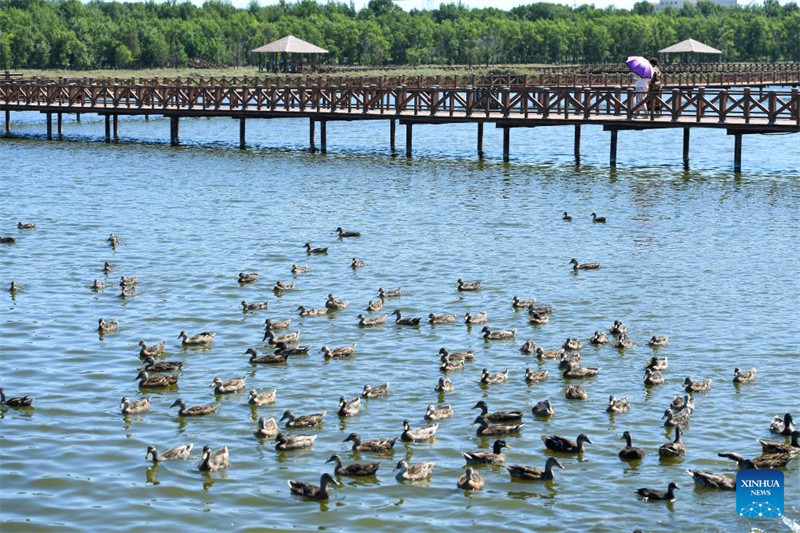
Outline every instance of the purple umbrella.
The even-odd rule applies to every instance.
[[[639,56],[631,56],[625,61],[631,72],[645,78],[651,78],[653,70],[652,66],[646,58]]]

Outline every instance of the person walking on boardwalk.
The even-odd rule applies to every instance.
[[[635,95],[635,110],[634,117],[645,115],[647,111],[644,105],[642,105],[646,98],[648,92],[650,80],[633,72]]]
[[[652,75],[649,82],[649,91],[653,96],[653,98],[649,104],[649,109],[654,111],[657,115],[661,113],[661,103],[660,101],[663,84],[663,75],[658,63],[657,58],[651,58],[650,63],[652,67]]]

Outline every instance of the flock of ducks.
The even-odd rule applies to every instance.
[[[481,490],[486,484],[478,469],[482,465],[504,465],[511,479],[526,481],[554,481],[556,468],[566,469],[555,455],[548,458],[543,467],[509,463],[503,449],[511,449],[503,437],[522,434],[524,410],[491,411],[486,401],[480,400],[472,408],[481,410],[473,422],[477,436],[494,438],[491,452],[481,450],[462,452],[466,468],[454,484],[462,490]],[[583,401],[589,396],[580,384],[571,381],[596,378],[602,368],[584,366],[581,357],[582,341],[569,337],[559,349],[544,349],[528,338],[519,350],[543,364],[554,359],[567,385],[565,399]],[[280,419],[260,417],[253,434],[259,439],[272,439],[279,452],[312,448],[318,435],[294,433],[298,430],[322,428],[327,411],[298,415],[286,409]],[[403,420],[399,437],[364,440],[353,432],[342,441],[350,444],[351,451],[383,455],[391,454],[397,441],[415,443],[434,441],[440,421],[454,416],[450,404],[428,404],[423,417],[428,425],[413,428],[409,420]],[[735,452],[718,452],[719,456],[736,461],[740,468],[783,468],[800,450],[797,431],[790,413],[773,418],[769,431],[784,437],[784,442],[759,440],[763,454],[750,460]],[[684,378],[682,394],[676,395],[662,418],[666,428],[675,428],[675,439],[658,447],[660,458],[678,458],[688,453],[682,439],[694,412],[694,395],[711,391],[711,379]],[[253,365],[287,364],[290,357],[308,355],[311,346],[300,345],[300,331],[288,331],[292,318],[266,318],[262,341],[274,351],[262,354],[250,346],[244,353]],[[138,344],[142,367],[134,379],[140,391],[170,389],[177,386],[184,362],[160,360],[166,349],[166,340],[149,345],[142,339]],[[333,473],[323,473],[318,484],[289,480],[290,493],[314,500],[328,499],[330,486],[342,486],[337,478],[375,476],[381,462],[344,464],[341,454],[332,454],[325,463],[333,463]],[[475,361],[475,350],[450,351],[443,346],[438,353],[441,376],[433,389],[442,395],[455,389],[447,374],[464,369]],[[362,400],[389,397],[389,383],[378,385],[365,384],[359,396],[339,398],[337,415],[342,418],[353,417],[362,411]],[[545,448],[562,456],[580,455],[594,442],[583,432],[574,439],[558,435],[540,435]],[[596,346],[610,344],[623,351],[634,346],[622,321],[614,321],[608,332],[596,331],[588,342]],[[357,327],[366,328],[384,325],[391,315],[397,327],[421,328],[423,317],[405,317],[399,307],[387,315],[358,315]],[[395,478],[402,482],[423,481],[433,476],[434,462],[409,463],[404,459],[395,464]],[[197,469],[215,472],[229,467],[229,452],[226,445],[215,450],[205,445]],[[545,325],[554,308],[514,296],[510,304],[515,310],[527,310],[530,324]],[[736,490],[733,478],[703,470],[686,470],[697,485],[723,490]],[[654,355],[645,363],[643,383],[646,388],[660,386],[669,367],[668,358]],[[159,453],[155,445],[148,446],[145,458],[154,462],[191,459],[192,443],[178,445]],[[324,316],[349,308],[350,303],[329,293],[323,308],[297,307],[300,318]],[[242,393],[247,389],[246,376],[224,379],[216,376],[210,384],[216,396]],[[171,405],[182,418],[214,415],[221,404],[188,405],[179,397]],[[126,396],[120,401],[120,410],[125,416],[148,413],[151,407],[149,395],[136,399]],[[617,456],[624,461],[641,461],[647,452],[634,446],[631,431],[624,431],[620,439],[626,443]],[[387,300],[402,297],[402,288],[390,289],[378,288],[377,297],[364,308],[369,313],[381,313]],[[215,332],[188,333],[182,330],[178,336],[182,346],[210,346],[215,341]],[[670,480],[665,491],[648,488],[637,489],[637,495],[646,500],[674,500],[678,485]],[[517,329],[495,329],[485,324],[480,331],[484,342],[516,340]],[[254,408],[275,404],[278,390],[250,390],[246,401]],[[358,347],[356,343],[336,347],[322,346],[319,352],[327,359],[352,358]],[[483,367],[479,382],[485,387],[509,381],[509,369],[493,372]],[[34,402],[30,396],[6,397],[5,389],[0,388],[0,405],[16,408],[30,408]],[[557,410],[549,398],[530,407],[534,420],[552,417]],[[627,397],[610,396],[605,410],[611,415],[625,412],[632,408]],[[549,370],[525,368],[524,381],[530,386],[549,379]],[[101,337],[119,331],[119,321],[99,318],[97,331]],[[732,382],[739,384],[756,380],[756,367],[746,370],[736,367]],[[138,278],[121,276],[121,297],[135,296]],[[489,323],[488,312],[466,313],[463,322],[469,327]],[[434,325],[458,323],[457,315],[428,313],[427,323]],[[467,281],[458,278],[455,289],[460,292],[481,291],[481,280]],[[242,312],[267,311],[270,303],[241,301]],[[239,273],[237,280],[241,286],[259,281],[259,273]],[[653,336],[646,344],[656,350],[669,344],[668,336]],[[575,271],[599,269],[599,263],[582,263],[573,258],[570,263]],[[328,247],[313,247],[309,241],[304,246],[309,257],[328,253]],[[276,293],[295,290],[295,283],[276,282],[273,289]],[[335,229],[340,239],[360,237],[360,232]],[[291,265],[293,276],[309,273],[309,265]],[[107,240],[112,249],[120,246],[120,238],[112,233]],[[354,269],[365,268],[365,262],[353,257],[350,266]],[[19,222],[19,230],[35,229],[35,224]],[[95,279],[92,289],[102,290],[106,283]],[[115,267],[107,261],[102,269],[107,276]],[[9,291],[15,296],[20,287],[12,280]],[[606,219],[592,213],[593,223],[606,223]],[[562,219],[569,222],[573,218],[565,212]]]

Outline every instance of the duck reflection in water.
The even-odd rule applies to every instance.
[[[150,466],[146,468],[146,483],[153,485],[158,485],[161,483],[157,479],[157,475],[159,464],[155,463]]]

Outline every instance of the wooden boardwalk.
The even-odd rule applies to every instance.
[[[620,88],[479,86],[418,88],[401,86],[396,87],[317,85],[252,86],[163,84],[159,85],[0,82],[0,108],[4,109],[6,133],[10,131],[11,111],[38,111],[47,115],[48,138],[52,138],[52,115],[56,115],[58,136],[62,135],[62,116],[66,113],[96,113],[106,117],[106,142],[117,139],[118,116],[145,115],[162,115],[170,118],[172,145],[179,145],[179,118],[184,117],[232,117],[240,120],[240,146],[246,146],[246,119],[309,118],[310,146],[315,150],[315,124],[320,125],[320,149],[327,149],[326,123],[331,121],[390,120],[390,147],[395,151],[396,124],[406,126],[406,156],[412,156],[414,124],[477,123],[477,153],[483,155],[483,126],[488,123],[503,130],[503,158],[510,159],[510,132],[512,128],[569,125],[575,126],[575,157],[580,158],[580,128],[584,125],[600,125],[611,134],[610,164],[616,165],[617,134],[621,130],[639,130],[659,128],[682,128],[684,137],[684,161],[688,166],[690,129],[695,128],[723,129],[734,138],[734,168],[740,171],[742,136],[747,134],[800,132],[800,92],[795,88],[779,91],[764,91],[747,87],[734,89],[670,88],[659,94],[638,95],[631,89]]]

